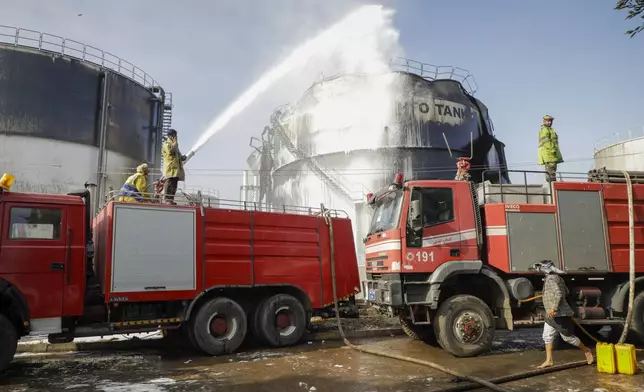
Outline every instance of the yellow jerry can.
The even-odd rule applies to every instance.
[[[621,374],[632,375],[636,374],[638,369],[637,365],[636,352],[635,346],[631,344],[616,344],[614,348],[615,348],[616,359],[617,365],[617,371]]]
[[[615,349],[614,345],[609,343],[597,343],[596,348],[597,363],[597,367],[598,371],[604,373],[615,374],[617,370],[616,362]]]

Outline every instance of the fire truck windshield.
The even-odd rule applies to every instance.
[[[375,210],[372,219],[368,235],[389,230],[398,226],[401,210],[404,192],[401,190],[396,190],[386,193],[378,198],[375,203]]]

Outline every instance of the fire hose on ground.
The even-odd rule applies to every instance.
[[[338,310],[338,304],[335,269],[335,252],[334,239],[333,222],[327,209],[321,203],[321,209],[323,217],[329,228],[330,258],[332,281],[332,287],[336,319],[339,331],[345,345],[354,350],[365,353],[380,356],[404,361],[430,367],[456,377],[474,382],[479,385],[483,386],[495,391],[504,392],[511,392],[509,389],[503,388],[483,379],[477,377],[464,375],[458,372],[435,363],[418,359],[412,357],[393,354],[367,348],[353,344],[347,339],[342,326]]]
[[[512,391],[497,384],[510,382],[559,371],[580,367],[589,365],[586,361],[577,361],[555,366],[518,373],[487,380],[474,376],[464,375],[452,369],[440,365],[436,363],[407,356],[393,354],[363,347],[352,343],[347,339],[342,326],[339,313],[335,312],[338,329],[345,345],[356,351],[379,356],[408,362],[426,366],[471,382],[466,384],[443,390],[443,392],[450,392],[465,391],[485,387],[495,391],[507,392]],[[632,312],[635,290],[634,284],[635,274],[633,192],[629,174],[623,170],[624,176],[626,180],[628,200],[629,228],[629,295],[627,313],[624,323],[624,328],[618,343],[623,343],[626,338],[632,317]],[[333,224],[328,210],[321,203],[321,212],[329,228],[330,250],[330,258],[334,307],[338,309],[338,302],[336,288],[335,261],[335,254]],[[580,330],[597,343],[601,342],[593,336],[574,319],[573,320]],[[520,302],[529,302],[542,297],[536,296]]]

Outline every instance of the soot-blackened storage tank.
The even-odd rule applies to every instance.
[[[409,60],[402,59],[396,65],[404,65],[387,73],[375,75],[348,74],[326,79],[316,83],[306,91],[300,100],[292,105],[280,108],[271,116],[271,124],[262,135],[263,142],[249,159],[250,167],[260,176],[258,198],[274,206],[285,205],[319,206],[323,202],[327,207],[345,210],[353,220],[359,259],[363,264],[362,239],[366,234],[372,211],[364,205],[365,195],[391,183],[396,173],[404,173],[405,179],[454,179],[456,172],[456,157],[472,155],[472,181],[481,182],[484,176],[492,182],[508,181],[503,144],[495,138],[486,106],[473,96],[474,79],[465,71],[450,66],[443,75],[440,68],[418,63],[412,68]]]
[[[33,192],[64,193],[81,188],[87,183],[95,183],[96,201],[102,200],[110,190],[118,190],[126,177],[143,161],[156,168],[160,165],[160,143],[164,132],[170,127],[172,101],[152,77],[128,62],[101,50],[75,41],[48,34],[10,27],[0,26],[0,171],[11,172],[17,178],[13,190]]]

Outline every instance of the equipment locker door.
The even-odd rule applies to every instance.
[[[459,223],[455,216],[456,212],[453,190],[449,187],[433,187],[429,188],[412,188],[411,201],[420,199],[422,207],[422,242],[416,246],[412,246],[408,243],[404,257],[406,269],[417,271],[432,271],[441,264],[448,261],[461,259],[461,244],[464,234],[460,232]]]
[[[60,332],[63,306],[63,293],[68,252],[66,242],[64,206],[44,204],[6,203],[3,207],[1,247],[0,252],[0,276],[16,287],[24,295],[29,307],[32,333],[51,333]]]

